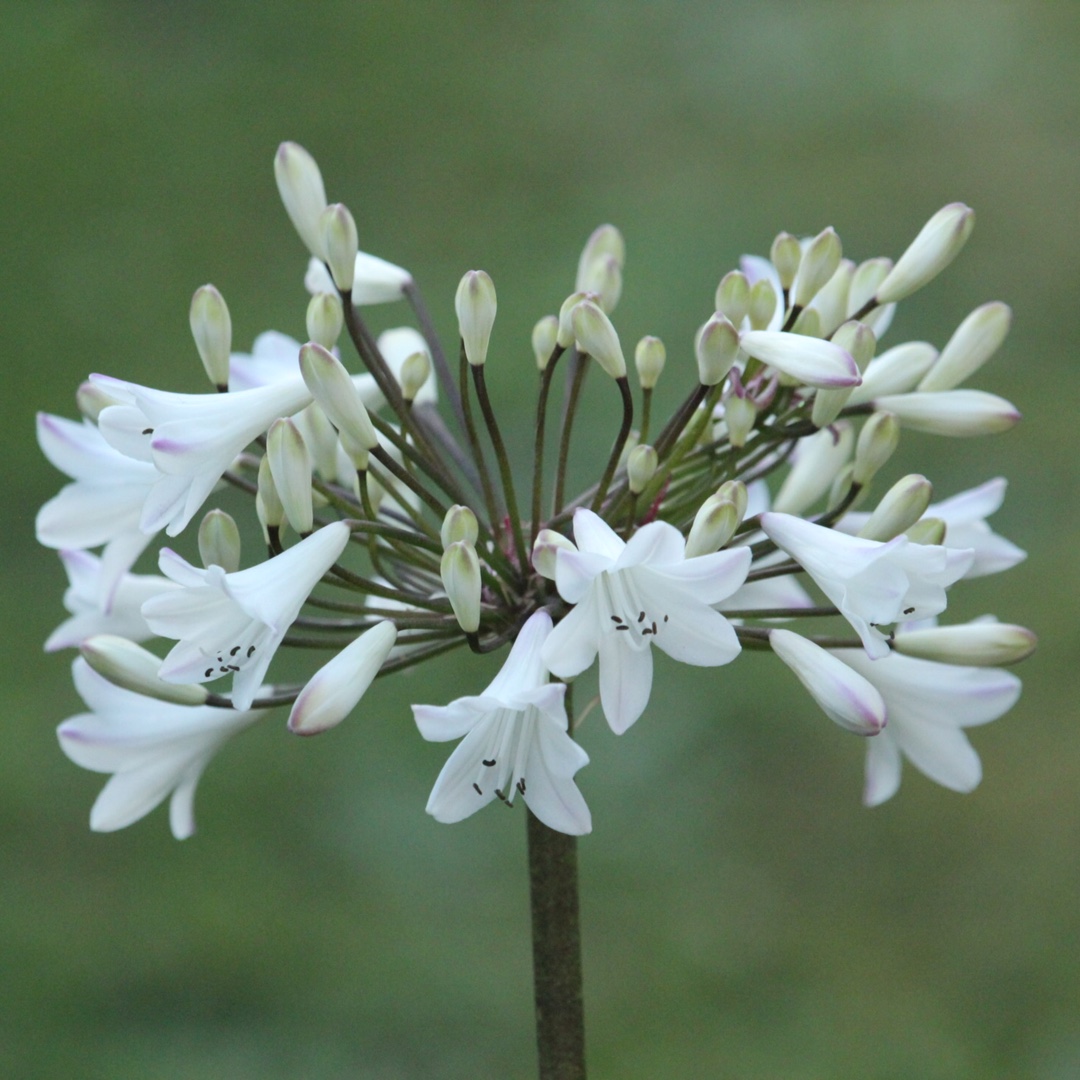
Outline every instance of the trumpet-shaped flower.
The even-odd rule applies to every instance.
[[[168,535],[175,536],[187,525],[239,453],[267,429],[275,419],[298,412],[313,400],[298,370],[296,374],[256,389],[224,394],[178,394],[153,389],[99,375],[91,376],[91,380],[128,404],[106,407],[98,417],[102,434],[113,447],[129,457],[152,463],[160,474],[143,505],[140,528],[149,534],[165,527]]]
[[[408,271],[376,256],[360,251],[356,256],[351,298],[355,305],[362,306],[386,303],[402,299],[413,280]],[[322,261],[314,257],[310,260],[304,280],[305,288],[312,294],[322,292],[336,293],[337,289],[329,272]]]
[[[90,824],[94,831],[116,831],[141,819],[171,795],[169,812],[171,831],[177,839],[185,839],[195,831],[193,800],[198,780],[211,758],[230,737],[259,720],[262,713],[205,706],[182,706],[154,700],[115,686],[92,670],[83,658],[77,658],[72,667],[75,686],[90,711],[70,717],[59,725],[57,734],[63,751],[75,764],[92,771],[113,774],[100,793],[91,811]]]
[[[889,655],[886,636],[876,627],[907,619],[918,620],[940,614],[946,607],[945,588],[965,574],[975,555],[970,549],[954,550],[939,546],[915,544],[900,536],[886,543],[861,539],[785,514],[772,512],[761,515],[761,527],[769,538],[801,565],[857,632],[869,657],[876,659]]]
[[[142,608],[144,617],[156,635],[179,640],[164,660],[159,676],[165,681],[181,683],[204,682],[233,674],[233,705],[240,710],[249,708],[282,639],[314,587],[343,552],[351,531],[342,521],[325,526],[291,548],[257,566],[229,574],[214,564],[204,570],[193,566],[168,548],[162,550],[159,562],[162,573],[185,588],[149,599]]]
[[[717,666],[733,661],[741,649],[731,623],[711,607],[731,595],[744,583],[751,559],[749,548],[736,548],[685,560],[685,540],[675,527],[655,521],[638,530],[626,543],[598,516],[585,508],[576,510],[573,524],[576,547],[556,550],[555,583],[562,598],[575,607],[554,629],[543,648],[543,660],[554,674],[567,679],[587,669],[599,653],[601,703],[611,728],[620,734],[644,712],[652,685],[652,644],[677,660],[698,666]]]
[[[1019,696],[1021,685],[1017,676],[999,669],[950,665],[893,654],[881,660],[870,660],[861,650],[838,650],[834,654],[877,688],[886,704],[887,727],[868,742],[864,802],[871,807],[889,799],[900,786],[902,757],[906,757],[931,780],[955,791],[970,792],[981,780],[981,762],[962,729],[993,721],[1010,709]]]
[[[481,695],[460,698],[446,706],[414,705],[414,717],[423,737],[433,742],[463,738],[447,761],[434,786],[426,810],[440,822],[458,822],[497,798],[510,805],[519,793],[534,815],[551,828],[574,836],[591,832],[591,814],[572,777],[589,761],[587,753],[568,735],[568,722],[564,704],[566,685],[549,683],[541,652],[553,629],[547,611],[536,611],[523,626],[502,669]]]

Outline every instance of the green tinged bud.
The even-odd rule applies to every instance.
[[[315,399],[335,426],[343,436],[347,435],[362,447],[369,451],[378,446],[378,438],[358,389],[342,364],[322,346],[309,342],[300,348],[300,369],[305,382]]]
[[[641,389],[651,390],[655,387],[664,368],[666,360],[666,349],[663,343],[659,338],[652,336],[645,336],[638,343],[635,349],[635,364]]]
[[[733,447],[740,448],[744,446],[756,422],[757,409],[752,400],[732,394],[724,403],[724,420],[728,435],[729,442]]]
[[[625,264],[625,241],[617,227],[610,224],[604,224],[595,229],[588,239],[579,258],[575,287],[575,291],[591,291],[591,287],[587,282],[593,271],[594,264],[611,258],[620,270]]]
[[[829,338],[847,317],[850,287],[855,268],[851,260],[843,259],[832,276],[815,297],[812,303],[813,309],[817,311],[820,319],[820,336]]]
[[[492,280],[486,272],[473,270],[466,273],[460,281],[455,298],[455,308],[459,325],[459,331],[469,365],[482,366],[486,361],[492,328],[496,316],[497,304],[495,288]]]
[[[571,319],[579,352],[593,356],[608,375],[617,379],[626,377],[626,366],[618,336],[611,322],[595,301],[583,300],[573,308]]]
[[[827,512],[831,512],[847,501],[852,489],[853,479],[853,464],[849,462],[836,476],[832,484],[826,504]],[[857,504],[857,499],[851,505]]]
[[[915,543],[926,545],[943,545],[948,527],[943,519],[930,517],[921,519],[904,532],[908,539]]]
[[[658,466],[658,456],[656,450],[650,444],[637,445],[629,454],[627,461],[627,475],[629,488],[632,494],[640,494],[650,482],[655,474]]]
[[[344,204],[336,203],[327,207],[321,218],[327,263],[336,286],[344,293],[350,293],[354,285],[358,240],[357,229],[352,214]]]
[[[854,443],[854,433],[850,423],[843,420],[832,430],[823,430],[798,441],[794,462],[773,503],[773,510],[794,515],[801,515],[818,501],[829,489],[849,461]]]
[[[901,257],[877,290],[876,299],[880,305],[900,301],[924,286],[948,266],[965,244],[974,227],[975,215],[973,210],[961,203],[954,203],[946,206],[933,215]]]
[[[867,486],[896,450],[900,436],[900,425],[892,414],[885,412],[879,412],[873,414],[866,422],[860,432],[856,447],[853,477],[853,482],[861,487]]]
[[[861,310],[864,305],[873,298],[876,291],[892,269],[892,260],[882,257],[877,257],[865,261],[858,266],[851,282],[848,301],[848,314],[852,315]]]
[[[399,379],[403,397],[406,402],[413,402],[422,388],[426,384],[431,372],[431,360],[426,352],[421,351],[411,354],[403,360],[399,373]]]
[[[761,279],[751,287],[748,312],[752,330],[763,330],[767,329],[775,313],[778,300],[774,286],[766,279]]]
[[[456,541],[447,547],[442,557],[440,569],[443,585],[459,624],[465,633],[474,633],[478,630],[480,620],[481,576],[479,562],[474,546],[466,541]]]
[[[814,308],[805,308],[799,314],[792,328],[792,333],[801,336],[818,338],[822,337],[821,317],[819,312]]]
[[[726,317],[735,327],[740,327],[748,312],[750,300],[750,285],[744,273],[734,269],[724,276],[717,289],[715,296],[715,311]]]
[[[335,346],[343,328],[343,310],[340,298],[336,295],[328,293],[316,293],[310,300],[306,315],[306,326],[309,339],[329,350]]]
[[[802,249],[798,239],[788,232],[782,231],[777,235],[772,244],[770,252],[770,258],[779,275],[781,286],[784,290],[789,290],[794,282],[799,269],[802,258]]]
[[[606,256],[592,263],[590,271],[583,280],[583,289],[597,296],[597,302],[605,313],[610,314],[617,305],[622,289],[622,275],[621,266],[614,256]]]
[[[558,316],[548,315],[540,319],[534,326],[531,337],[531,343],[538,370],[542,372],[546,369],[551,357],[557,346],[559,323]]]
[[[324,232],[321,219],[327,203],[323,181],[319,168],[314,159],[304,148],[293,142],[283,142],[276,151],[274,167],[278,190],[288,215],[300,237],[311,253],[322,262],[326,259]]]
[[[298,534],[305,535],[311,532],[313,525],[313,515],[311,473],[311,461],[304,439],[295,423],[290,418],[278,418],[268,430],[266,456],[277,492],[289,523]]]
[[[737,504],[733,501],[715,494],[705,500],[696,515],[688,536],[685,553],[685,558],[692,558],[713,553],[721,548],[731,539],[742,520],[742,514]]]
[[[923,476],[915,473],[901,479],[887,492],[857,535],[863,538],[886,542],[903,533],[919,521],[929,504],[933,491],[931,483]]]
[[[699,383],[704,386],[715,386],[722,382],[730,370],[739,348],[739,334],[731,322],[718,312],[699,330],[695,340],[695,353],[697,361]]]
[[[917,390],[921,392],[931,392],[951,390],[959,385],[980,368],[999,348],[1007,335],[1011,322],[1011,309],[1002,302],[991,302],[978,307],[964,319],[941,352],[936,362],[918,385]]]
[[[79,645],[80,652],[92,669],[111,683],[124,689],[159,700],[181,705],[195,706],[204,704],[209,695],[205,687],[198,684],[181,684],[165,682],[157,676],[162,664],[161,659],[135,643],[114,635],[103,634],[89,637]]]
[[[229,363],[231,347],[231,320],[228,308],[220,292],[212,285],[207,284],[197,289],[193,296],[189,314],[190,327],[205,370],[212,384],[221,391],[227,389],[229,377]]]
[[[204,567],[215,565],[219,566],[227,573],[235,572],[240,569],[241,540],[238,528],[234,519],[227,513],[219,509],[214,509],[205,515],[200,525],[198,533],[198,550]]]
[[[313,403],[291,418],[298,428],[311,457],[314,468],[324,479],[332,481],[338,476],[339,470],[338,450],[339,446],[338,434],[322,409],[317,403]]]
[[[449,508],[444,518],[440,531],[441,540],[444,551],[449,548],[451,544],[462,541],[475,546],[478,535],[478,521],[473,511],[467,506],[456,504]]]
[[[576,546],[567,538],[554,530],[546,529],[541,529],[536,538],[531,555],[533,567],[542,576],[550,580],[554,580],[556,575],[556,567],[557,553],[560,549],[576,551]]]
[[[595,300],[595,295],[584,291],[576,291],[568,296],[561,306],[558,318],[557,344],[565,350],[575,343],[575,336],[572,318],[575,307],[584,300]]]
[[[901,654],[931,661],[968,666],[998,666],[1016,663],[1031,655],[1037,645],[1037,637],[1033,632],[1019,625],[980,620],[971,623],[897,632],[892,642],[893,648]]]
[[[737,480],[729,480],[720,485],[715,494],[718,499],[731,501],[736,507],[740,521],[745,517],[748,505],[748,491],[744,482]]]
[[[275,485],[268,458],[264,456],[260,461],[257,485],[256,507],[260,522],[264,528],[279,528],[286,521],[285,511]]]
[[[872,330],[862,322],[850,321],[840,326],[832,336],[832,342],[851,355],[860,371],[865,370],[873,356],[876,346],[876,338]],[[855,387],[848,387],[831,390],[827,389],[819,390],[814,399],[811,418],[816,427],[826,427],[833,422],[851,397]]]
[[[840,239],[832,227],[828,227],[816,236],[809,244],[803,253],[797,277],[794,283],[793,303],[798,307],[805,307],[833,276],[839,266],[843,254]]]

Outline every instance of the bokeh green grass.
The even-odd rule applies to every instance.
[[[278,204],[269,165],[278,141],[292,137],[317,154],[332,194],[354,208],[365,247],[412,269],[444,329],[452,330],[452,290],[465,268],[487,268],[500,291],[489,383],[521,462],[528,444],[529,328],[568,292],[580,243],[597,222],[615,221],[628,238],[627,282],[617,321],[625,341],[660,334],[676,369],[724,271],[783,227],[802,234],[834,224],[854,258],[899,251],[934,208],[958,198],[976,206],[979,226],[963,256],[933,287],[904,305],[889,340],[922,336],[940,345],[972,306],[999,297],[1015,308],[1013,335],[977,382],[1017,402],[1026,422],[1010,435],[964,443],[909,436],[892,471],[925,470],[943,496],[1003,472],[1012,486],[995,526],[1032,552],[1010,575],[969,583],[954,598],[960,616],[992,611],[1038,630],[1042,649],[1022,670],[1026,694],[1008,717],[974,734],[987,776],[975,796],[953,796],[908,770],[899,797],[872,813],[859,807],[862,744],[829,725],[779,666],[752,656],[718,673],[661,667],[652,711],[622,740],[590,721],[582,734],[594,762],[580,776],[596,826],[581,846],[590,1055],[595,1078],[1066,1078],[1080,1076],[1080,733],[1076,725],[1078,228],[1080,11],[1067,4],[496,3],[5,3],[0,6],[4,337],[5,560],[0,584],[6,721],[0,770],[0,1075],[121,1080],[530,1076],[533,1069],[523,819],[492,810],[452,829],[433,824],[422,807],[446,750],[419,742],[406,704],[474,691],[486,676],[454,660],[378,686],[347,725],[318,740],[292,740],[276,718],[224,749],[198,792],[199,835],[176,845],[160,812],[117,836],[90,835],[85,816],[101,781],[61,757],[52,728],[78,707],[63,657],[43,657],[39,644],[61,617],[62,574],[54,556],[33,545],[33,513],[61,483],[32,441],[35,409],[71,414],[73,387],[92,369],[176,389],[202,389],[186,323],[191,290],[210,279],[227,295],[239,346],[267,327],[303,334],[302,252]],[[581,458],[604,452],[616,418],[583,436]],[[660,390],[671,404],[680,391],[669,373]]]

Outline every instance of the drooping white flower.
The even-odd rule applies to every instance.
[[[141,613],[141,605],[150,597],[179,588],[174,582],[156,575],[123,574],[116,585],[109,608],[105,609],[101,601],[102,589],[103,560],[89,552],[76,550],[59,552],[70,582],[62,600],[70,616],[48,636],[44,648],[49,652],[79,645],[89,637],[101,634],[115,635],[135,642],[149,639],[153,634]]]
[[[543,649],[543,660],[554,674],[567,679],[589,668],[599,652],[601,703],[611,728],[620,734],[644,712],[652,685],[652,644],[677,660],[698,666],[717,666],[733,661],[741,649],[731,624],[711,607],[731,595],[745,580],[751,557],[749,548],[736,548],[685,560],[685,541],[676,528],[660,521],[647,524],[625,543],[599,516],[579,507],[573,521],[576,549],[556,549],[555,583],[562,598],[575,607],[554,629]]]
[[[180,394],[160,391],[100,375],[91,375],[91,380],[128,404],[106,407],[99,416],[99,426],[106,440],[124,455],[154,464],[160,475],[144,504],[139,528],[151,533],[165,527],[168,535],[175,536],[187,525],[236,457],[277,418],[290,416],[307,406],[313,398],[298,371],[293,375],[259,388],[227,394]]]
[[[79,550],[103,546],[96,602],[103,611],[108,611],[120,580],[149,544],[151,536],[140,530],[139,523],[144,503],[160,476],[154,465],[127,457],[108,444],[97,427],[89,422],[80,423],[44,413],[37,415],[38,442],[49,461],[73,480],[41,508],[36,519],[36,537],[41,544],[56,549]]]
[[[214,564],[204,570],[193,566],[168,548],[162,550],[159,565],[165,575],[185,588],[155,597],[143,604],[143,614],[155,634],[179,640],[164,660],[159,676],[166,682],[204,682],[233,674],[233,705],[240,710],[249,708],[279,644],[315,585],[339,557],[349,540],[350,528],[341,521],[323,527],[289,549],[259,565],[230,574]]]
[[[357,253],[352,290],[352,302],[358,306],[374,305],[400,300],[413,279],[406,270],[378,257],[361,251]],[[313,295],[320,292],[336,293],[336,287],[330,274],[323,262],[314,257],[310,260],[304,280],[305,287]]]
[[[380,334],[377,340],[377,346],[398,382],[401,382],[402,366],[407,358],[416,353],[423,353],[430,361],[431,355],[427,344],[422,335],[413,328],[408,326],[389,329]],[[426,380],[413,399],[417,405],[433,403],[437,400],[437,380],[432,369]]]
[[[960,793],[974,790],[981,778],[981,762],[962,729],[995,720],[1009,710],[1019,697],[1021,683],[1016,676],[1001,669],[958,666],[911,658],[894,653],[880,660],[872,660],[859,650],[837,650],[835,655],[874,685],[885,700],[887,723],[883,731],[867,743],[865,804],[875,806],[891,797],[899,787],[903,755],[933,781]]]
[[[80,657],[72,664],[75,687],[91,711],[70,717],[59,725],[57,734],[63,751],[75,764],[93,771],[113,774],[98,796],[91,811],[90,824],[93,831],[116,831],[142,818],[171,795],[169,815],[173,836],[184,840],[195,831],[193,801],[196,785],[208,762],[226,740],[265,715],[258,711],[240,711],[210,706],[184,706],[157,701],[113,685],[97,673]]]
[[[807,572],[857,632],[870,658],[883,658],[890,653],[885,635],[876,627],[907,619],[922,619],[941,613],[946,607],[945,588],[963,575],[975,557],[971,550],[954,550],[939,546],[914,544],[901,535],[886,543],[861,539],[785,514],[770,512],[760,518],[763,531]]]
[[[541,652],[553,629],[547,611],[538,611],[524,624],[499,674],[480,696],[459,698],[446,706],[413,705],[414,718],[424,738],[434,742],[463,738],[443,767],[428,800],[427,812],[441,822],[458,822],[497,798],[509,804],[520,794],[534,815],[551,828],[574,836],[591,832],[591,814],[572,777],[590,758],[568,734],[568,722],[564,704],[566,685],[549,683]]]

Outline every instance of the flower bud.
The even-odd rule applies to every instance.
[[[954,259],[966,242],[974,226],[975,212],[962,203],[952,203],[939,210],[924,226],[915,239],[903,254],[877,290],[876,297],[879,304],[888,304],[902,300],[922,287],[939,274]]]
[[[463,541],[471,545],[475,545],[478,535],[478,521],[473,511],[467,506],[456,504],[449,508],[444,518],[440,531],[441,540],[444,551],[453,543]]]
[[[849,353],[831,342],[789,333],[765,331],[750,331],[741,336],[741,345],[748,355],[756,358],[806,385],[822,388],[857,386],[861,380],[856,364]]]
[[[842,258],[842,246],[839,237],[832,227],[828,227],[816,236],[804,250],[794,285],[793,304],[798,307],[805,307],[836,272]]]
[[[959,385],[982,366],[1000,347],[1009,330],[1011,322],[1011,309],[1002,302],[991,302],[978,307],[964,319],[941,352],[936,362],[918,385],[917,390],[921,392],[934,392],[950,390]]]
[[[741,480],[728,480],[721,484],[715,494],[718,499],[731,501],[736,507],[740,521],[746,516],[749,499],[747,485]]]
[[[625,469],[630,455],[640,442],[640,431],[637,429],[632,429],[629,433],[621,450],[617,467],[621,469]]]
[[[417,352],[406,357],[401,366],[399,377],[403,399],[408,403],[413,402],[426,383],[431,373],[431,362],[426,352]]]
[[[342,364],[324,348],[314,343],[306,343],[300,349],[300,369],[305,382],[312,394],[339,432],[346,433],[363,448],[370,451],[378,446],[378,438],[358,389]]]
[[[290,525],[298,534],[305,535],[312,531],[313,517],[311,474],[311,460],[302,435],[294,422],[288,418],[279,418],[269,427],[266,456],[277,492]]]
[[[459,331],[469,365],[480,366],[485,363],[497,307],[495,288],[490,276],[485,271],[468,271],[461,279],[455,297],[455,308],[459,325]]]
[[[279,193],[288,215],[301,239],[315,258],[325,262],[325,243],[321,217],[328,204],[322,177],[316,161],[304,148],[293,142],[283,142],[277,150],[274,166]]]
[[[933,364],[938,354],[933,346],[925,342],[907,342],[894,347],[875,357],[864,370],[862,384],[855,388],[849,400],[849,405],[862,404],[881,396],[911,392],[920,379]]]
[[[750,293],[748,315],[752,330],[766,330],[776,313],[778,298],[772,283],[766,279],[761,279],[752,286]]]
[[[270,528],[279,528],[285,522],[285,511],[277,492],[268,459],[265,455],[260,461],[258,473],[256,504],[257,513],[264,530]]]
[[[617,333],[607,316],[593,300],[582,300],[573,309],[571,317],[576,341],[580,352],[593,356],[609,376],[617,379],[626,377],[626,365]]]
[[[740,343],[739,335],[732,323],[719,312],[700,328],[695,339],[695,353],[697,361],[699,383],[703,386],[715,386],[722,382],[730,370],[738,352]]]
[[[339,472],[338,458],[340,442],[336,431],[318,403],[313,403],[291,418],[303,438],[315,470],[325,479],[333,481]]]
[[[391,621],[381,621],[361,635],[316,672],[295,701],[288,720],[289,729],[299,735],[315,735],[336,726],[354,709],[375,678],[396,641],[397,629]]]
[[[770,258],[777,271],[782,289],[789,290],[794,282],[799,269],[802,258],[802,248],[797,238],[790,233],[782,231],[775,237],[770,250]]]
[[[481,575],[477,554],[473,545],[465,541],[456,541],[447,547],[442,557],[440,568],[443,585],[458,623],[466,633],[474,633],[478,630],[480,621]]]
[[[848,352],[852,357],[860,371],[865,370],[873,356],[876,345],[876,338],[872,330],[862,322],[850,321],[840,326],[832,336],[833,343]],[[836,390],[819,390],[814,399],[811,418],[816,427],[826,427],[837,417],[850,398],[854,388],[844,388]]]
[[[215,509],[205,514],[198,531],[198,550],[204,567],[215,565],[219,566],[227,573],[233,573],[240,569],[241,539],[236,522],[229,514],[219,509]]]
[[[908,529],[904,534],[911,542],[931,546],[940,546],[944,544],[947,532],[947,525],[943,519],[934,517],[927,517],[921,519]]]
[[[643,444],[635,447],[628,456],[626,465],[629,490],[634,495],[640,494],[650,482],[655,474],[658,466],[658,456],[654,446]]]
[[[610,314],[617,305],[622,289],[622,275],[621,266],[614,256],[609,255],[592,262],[589,273],[584,277],[582,288],[596,296],[598,304],[605,313]]]
[[[860,432],[856,446],[853,476],[853,482],[861,487],[867,486],[896,450],[900,435],[900,425],[892,414],[885,412],[875,412],[866,422]]]
[[[713,553],[725,545],[731,538],[741,522],[742,516],[735,502],[714,494],[706,499],[696,514],[686,542],[685,559]]]
[[[321,216],[326,261],[337,288],[344,293],[350,293],[354,283],[358,242],[357,230],[353,216],[344,204],[336,203],[328,206]]]
[[[919,520],[928,507],[933,491],[931,483],[922,475],[911,474],[900,479],[883,497],[857,535],[862,538],[886,542],[903,533]]]
[[[1037,637],[1032,631],[1019,625],[999,623],[995,620],[977,620],[971,623],[906,631],[897,630],[892,642],[894,649],[901,654],[927,660],[951,664],[981,667],[1007,665],[1021,661],[1031,654],[1037,646]]]
[[[724,420],[730,444],[734,447],[739,448],[743,447],[756,422],[757,409],[753,402],[750,398],[732,394],[724,403]]]
[[[823,337],[820,314],[813,306],[802,310],[797,317],[791,332],[795,334],[810,337]]]
[[[851,317],[861,310],[865,304],[873,298],[876,291],[893,267],[892,259],[877,257],[865,261],[858,266],[852,279],[848,296],[848,316]]]
[[[553,530],[547,529],[541,529],[537,535],[533,547],[531,558],[534,569],[542,576],[550,580],[554,580],[556,576],[557,551],[561,549],[572,551],[577,551],[576,547],[568,538]]]
[[[319,292],[312,296],[307,309],[306,318],[306,326],[309,339],[329,350],[336,345],[343,326],[343,310],[340,298],[332,293]]]
[[[735,327],[740,327],[748,312],[750,300],[750,286],[745,274],[734,269],[724,276],[717,289],[715,296],[715,311],[726,317]]]
[[[195,706],[204,704],[209,695],[205,687],[197,683],[186,684],[168,683],[159,678],[158,673],[162,665],[161,659],[128,639],[109,634],[99,634],[84,640],[79,646],[80,652],[93,670],[114,685],[141,695],[176,704]]]
[[[820,336],[829,338],[847,317],[850,288],[855,269],[854,262],[843,258],[833,275],[817,294],[812,302],[812,308],[818,312],[820,323]]]
[[[874,409],[894,412],[903,428],[933,434],[957,437],[972,437],[999,433],[1011,429],[1020,419],[1020,413],[1009,401],[992,394],[975,390],[956,389],[932,393],[914,393],[882,396],[873,401]]]
[[[666,360],[666,350],[664,344],[659,338],[652,336],[645,336],[638,343],[635,349],[635,363],[640,385],[643,390],[651,390],[655,387],[664,368]]]
[[[851,423],[841,422],[832,430],[823,430],[799,440],[795,453],[794,463],[783,483],[773,503],[773,510],[799,516],[820,499],[828,490],[839,473],[849,461],[855,440]]]
[[[612,257],[620,269],[625,263],[625,242],[618,228],[610,224],[604,224],[595,229],[588,239],[579,258],[575,287],[575,291],[590,291],[590,287],[585,283],[591,272],[594,263]]]
[[[774,629],[769,632],[769,642],[774,652],[795,674],[804,687],[830,719],[846,730],[859,735],[874,736],[886,726],[886,708],[879,691],[866,679],[836,657],[808,639],[788,630]]]
[[[110,394],[102,387],[90,381],[84,381],[79,387],[76,393],[76,403],[79,410],[84,416],[95,422],[103,410],[111,406],[126,404],[122,400]]]
[[[231,318],[224,298],[214,286],[207,284],[196,290],[192,299],[189,315],[190,327],[205,370],[212,384],[220,390],[224,390],[228,387],[231,344]]]
[[[557,346],[559,323],[558,316],[548,315],[540,319],[534,326],[531,337],[531,342],[538,370],[542,372],[546,369],[551,357]]]
[[[575,337],[572,320],[573,310],[582,301],[588,299],[595,300],[595,295],[584,291],[576,291],[568,296],[561,306],[558,318],[557,344],[564,349],[568,348],[575,343]]]
[[[826,502],[826,511],[831,512],[848,502],[853,484],[853,463],[848,462],[836,476],[831,486],[828,498]],[[859,500],[857,496],[849,505],[854,506],[858,504]]]

